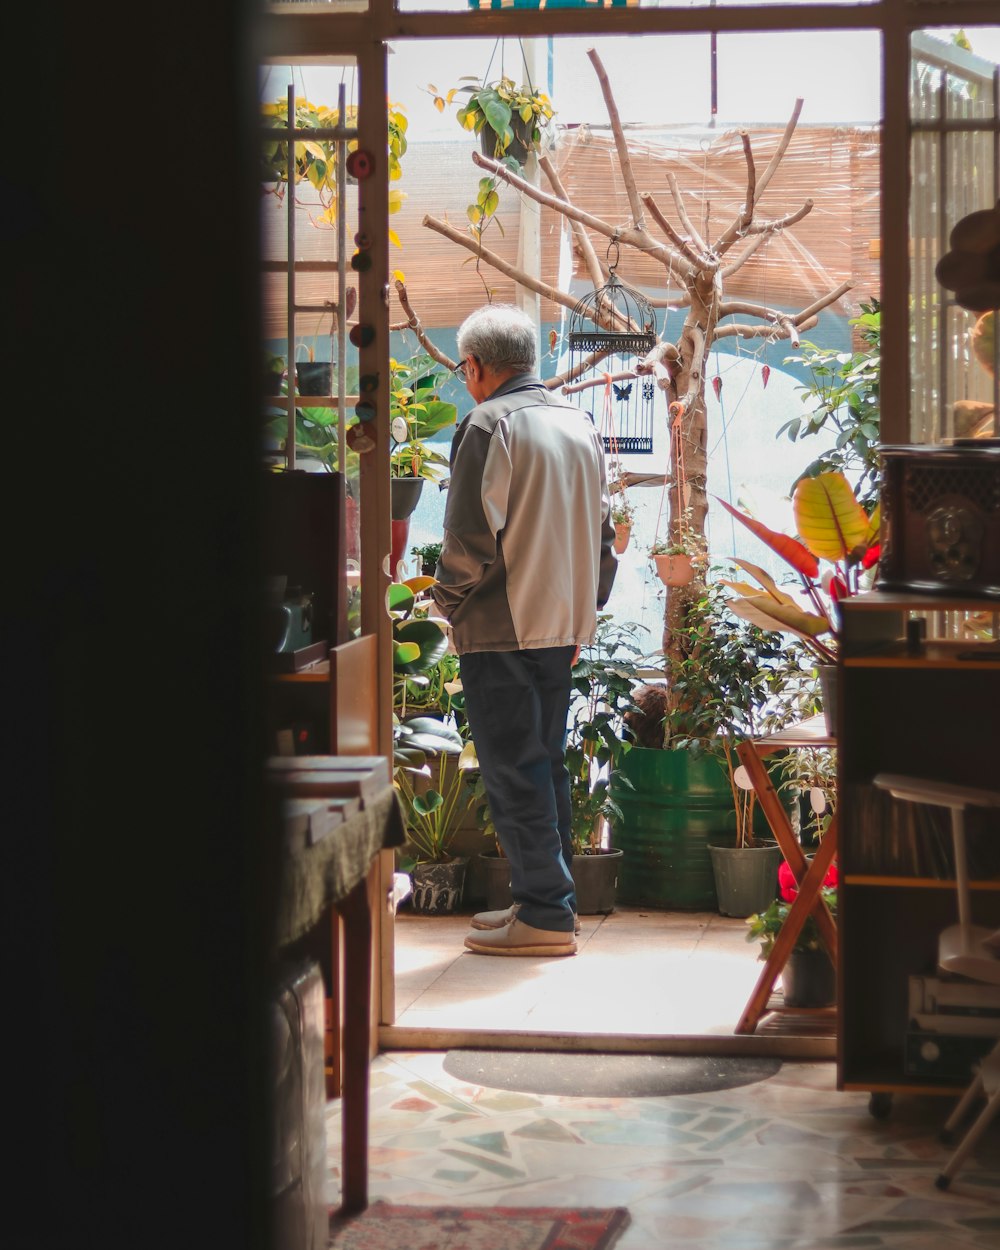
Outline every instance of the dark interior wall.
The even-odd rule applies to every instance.
[[[18,120],[2,165],[4,229],[13,390],[4,412],[2,659],[4,915],[8,961],[6,1101],[11,1219],[35,1245],[267,1246],[268,1124],[263,985],[269,904],[260,825],[256,504],[257,323],[256,194],[251,153],[254,89],[251,4],[143,6],[112,0],[103,5],[26,6],[7,50],[9,98]],[[216,177],[246,212],[218,212],[209,193]],[[216,364],[230,360],[221,391]]]

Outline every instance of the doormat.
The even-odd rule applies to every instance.
[[[448,1050],[442,1063],[446,1073],[470,1083],[517,1092],[569,1096],[608,1097],[662,1097],[729,1089],[766,1080],[780,1071],[781,1059],[755,1057],[647,1055],[618,1055],[582,1053],[464,1050]]]
[[[471,1207],[399,1206],[377,1201],[358,1216],[332,1219],[330,1250],[608,1250],[630,1222],[625,1208]]]

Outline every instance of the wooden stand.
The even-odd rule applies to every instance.
[[[836,924],[820,892],[824,878],[837,850],[836,814],[832,819],[811,864],[806,859],[763,762],[768,755],[785,748],[833,746],[836,741],[827,734],[823,717],[813,717],[799,725],[755,740],[742,742],[737,746],[739,757],[748,774],[768,823],[799,886],[799,892],[777,937],[756,985],[735,1029],[736,1034],[753,1034],[764,1011],[776,1009],[768,1005],[771,992],[810,914],[815,916],[821,937],[836,968],[837,964],[837,935]],[[819,1009],[799,1009],[812,1015]]]

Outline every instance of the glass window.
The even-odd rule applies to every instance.
[[[911,437],[918,443],[936,443],[955,438],[996,435],[997,379],[995,337],[992,331],[994,313],[969,312],[937,278],[937,266],[950,247],[951,234],[958,222],[973,212],[991,209],[1000,197],[998,181],[1000,28],[977,27],[967,31],[935,30],[914,33],[911,40],[910,112],[911,124]]]

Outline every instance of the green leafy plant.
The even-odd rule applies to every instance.
[[[390,358],[390,417],[395,445],[390,455],[390,475],[394,477],[421,477],[440,482],[447,468],[449,458],[429,445],[427,440],[457,421],[457,405],[440,399],[439,390],[451,376],[428,355],[421,354],[403,363]]]
[[[880,305],[877,299],[861,304],[862,314],[848,323],[858,328],[865,346],[855,353],[820,348],[809,342],[803,342],[801,353],[785,358],[785,363],[803,365],[809,370],[812,382],[800,388],[802,402],[810,408],[809,415],[786,422],[776,433],[795,441],[822,434],[834,437],[833,445],[817,457],[805,470],[808,476],[831,472],[840,472],[857,477],[857,496],[869,513],[877,502],[879,482],[880,398]]]
[[[429,588],[436,584],[433,578],[421,576],[398,583],[391,583],[387,591],[387,607],[392,620],[394,681],[399,682],[433,668],[447,652],[447,638],[441,624],[429,616],[431,601],[427,595]]]
[[[787,919],[798,891],[792,872],[787,863],[782,863],[779,873],[779,885],[781,897],[773,900],[765,910],[747,918],[748,931],[746,942],[760,942],[759,960],[766,960],[771,953],[778,935]],[[807,918],[792,948],[799,951],[825,949],[815,918],[811,913]],[[837,895],[838,871],[835,861],[828,870],[820,894],[835,919],[837,909]]]
[[[414,853],[412,857],[402,852],[398,861],[403,869],[415,862],[441,862],[450,858],[450,846],[472,801],[473,792],[469,777],[474,757],[455,729],[433,717],[418,717],[405,721],[397,721],[394,727],[394,783],[405,809],[408,843]]]
[[[294,166],[294,184],[305,180],[317,191],[322,210],[316,224],[331,227],[337,223],[337,168],[340,146],[333,138],[314,138],[295,143]],[[261,176],[265,182],[274,186],[273,194],[282,200],[289,181],[287,142],[267,137],[262,144]],[[387,110],[387,145],[389,182],[398,181],[402,175],[402,158],[407,149],[406,133],[408,122],[400,106],[389,103]],[[313,104],[304,97],[296,97],[293,122],[296,129],[332,129],[340,124],[339,109]],[[279,130],[288,128],[288,100],[280,99],[260,106],[265,128]],[[389,213],[398,212],[406,196],[397,187],[389,191]],[[344,126],[355,126],[357,119],[357,108],[348,106],[343,121]],[[357,150],[357,139],[347,142],[347,153]],[[400,246],[399,237],[390,229],[389,238],[396,246]]]
[[[798,538],[772,529],[720,498],[723,507],[785,561],[801,578],[804,595],[797,598],[780,587],[766,571],[746,561],[734,559],[734,564],[754,578],[759,586],[733,581],[724,583],[738,594],[728,602],[731,610],[742,618],[765,629],[791,632],[801,638],[814,658],[825,664],[836,660],[838,624],[835,605],[841,599],[857,593],[862,587],[861,577],[876,567],[879,551],[879,508],[869,518],[842,471],[799,478],[791,500]],[[820,577],[820,559],[832,566]]]
[[[431,83],[427,88],[439,113],[455,104],[457,121],[463,128],[481,136],[485,133],[490,137],[487,154],[515,172],[521,171],[521,163],[510,151],[516,139],[529,151],[540,151],[554,114],[553,106],[547,95],[529,85],[518,85],[505,74],[498,79],[483,83],[478,77],[460,78],[460,85],[442,93]],[[466,209],[471,229],[478,234],[494,219],[499,202],[498,179],[492,175],[479,179],[477,198]]]
[[[441,555],[442,543],[439,541],[411,547],[410,552],[418,561],[422,570],[435,568]]]
[[[614,494],[611,499],[611,507],[610,514],[612,523],[616,525],[632,525],[634,518],[634,509],[625,491],[623,490]]]
[[[583,648],[572,672],[573,695],[570,710],[565,762],[570,776],[573,845],[576,855],[600,850],[605,821],[614,828],[622,818],[622,811],[609,793],[610,777],[631,745],[625,726],[625,715],[634,708],[632,692],[639,675],[643,652],[637,639],[644,626],[632,623],[616,624],[610,614],[600,614],[594,643]]]
[[[736,819],[736,846],[755,845],[753,822],[757,793],[738,784],[738,742],[759,736],[765,727],[773,730],[796,719],[794,709],[781,697],[791,671],[799,668],[793,648],[783,644],[779,635],[735,616],[730,610],[720,581],[712,581],[686,605],[675,636],[680,644],[679,653],[665,657],[664,748],[717,754],[726,768]]]

